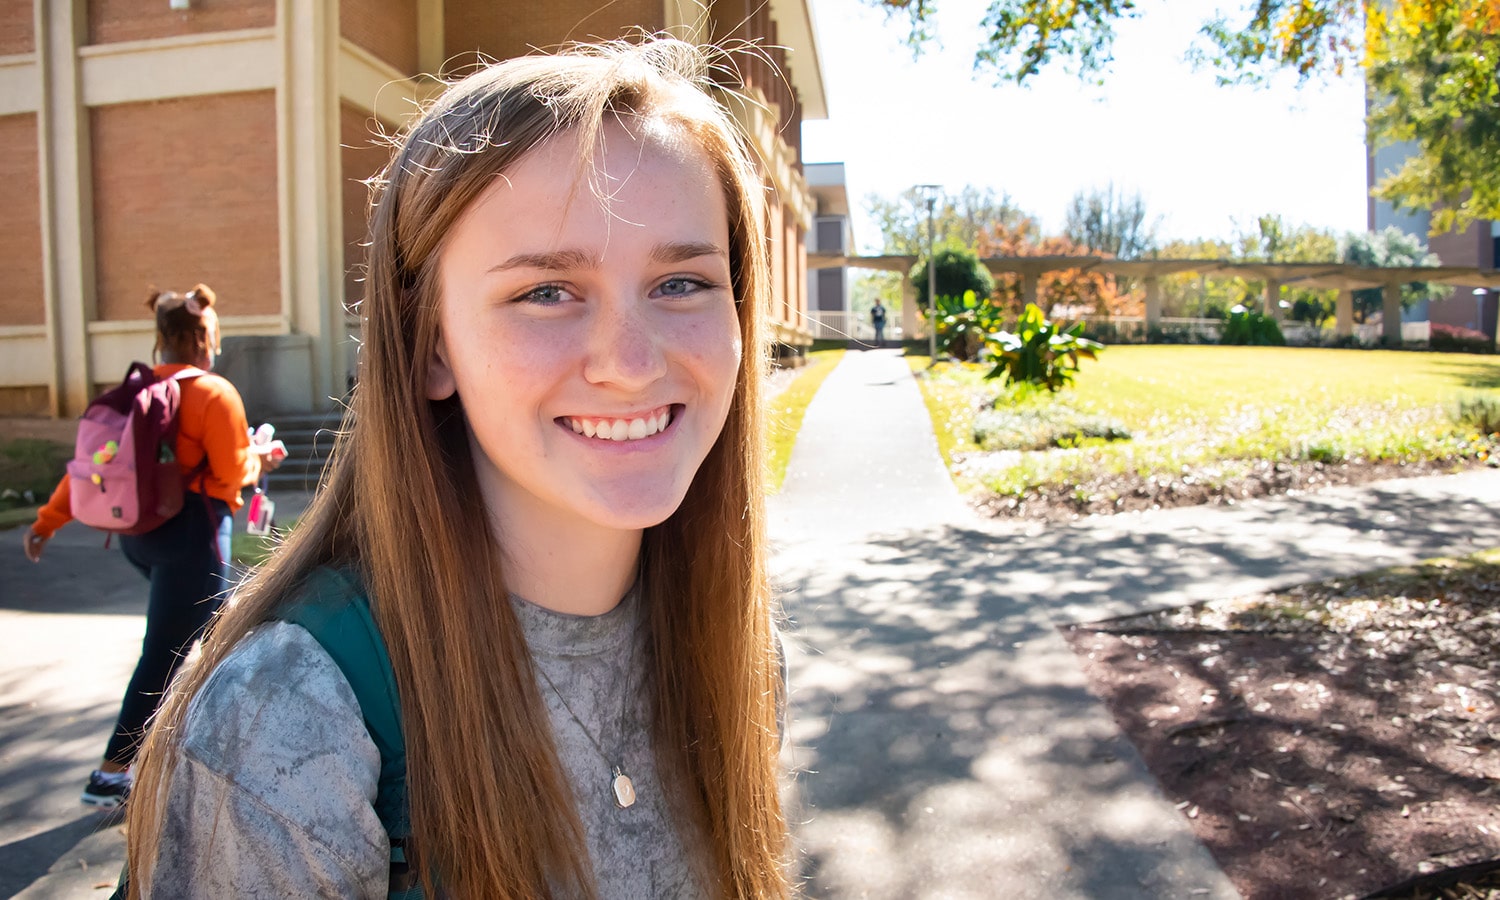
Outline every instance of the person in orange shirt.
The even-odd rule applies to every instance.
[[[210,372],[221,345],[213,290],[201,284],[186,294],[167,291],[155,293],[146,303],[156,316],[156,376],[167,377],[192,366],[205,374],[182,380],[175,453],[185,477],[190,478],[182,511],[149,534],[120,536],[123,554],[150,582],[146,630],[142,650],[99,769],[93,772],[81,801],[100,808],[117,808],[128,795],[131,783],[130,769],[146,725],[182,659],[218,609],[229,588],[228,564],[233,513],[242,506],[241,488],[254,483],[276,464],[252,451],[242,399],[230,381]],[[69,481],[65,476],[24,536],[24,550],[29,560],[39,563],[47,540],[71,519]]]

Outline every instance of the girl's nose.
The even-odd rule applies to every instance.
[[[667,370],[661,330],[645,298],[629,297],[617,301],[611,300],[600,303],[592,314],[588,332],[584,376],[590,382],[631,391],[640,390],[664,376]]]

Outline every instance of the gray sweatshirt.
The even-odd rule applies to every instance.
[[[276,622],[259,627],[242,641],[212,674],[190,706],[172,784],[149,896],[168,898],[386,897],[389,860],[388,839],[373,809],[380,762],[347,679],[314,638],[298,625]],[[598,887],[602,898],[690,898],[704,896],[703,882],[671,817],[650,744],[644,686],[640,682],[638,604],[634,593],[612,611],[596,618],[564,615],[512,598],[537,664],[547,677],[538,679],[561,759],[574,793]],[[627,809],[617,808],[611,789],[612,766],[619,764],[634,782],[637,801]]]

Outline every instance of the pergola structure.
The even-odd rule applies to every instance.
[[[1050,256],[988,257],[980,260],[993,275],[1019,275],[1023,302],[1039,303],[1039,278],[1050,272],[1078,270],[1141,280],[1145,289],[1145,325],[1149,332],[1161,319],[1160,278],[1181,273],[1214,274],[1264,282],[1262,309],[1267,315],[1280,319],[1284,315],[1279,303],[1281,287],[1339,291],[1335,309],[1335,332],[1341,336],[1353,334],[1353,290],[1380,288],[1383,295],[1383,338],[1398,343],[1401,335],[1401,286],[1420,281],[1500,290],[1500,271],[1456,266],[1407,266],[1379,267],[1337,263],[1284,263],[1236,262],[1214,259],[1173,259],[1121,260],[1090,256]],[[908,273],[919,257],[906,255],[860,257],[808,254],[808,269],[840,266]],[[916,329],[915,289],[903,279],[903,324],[908,335]]]

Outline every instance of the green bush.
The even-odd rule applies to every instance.
[[[973,425],[973,442],[983,450],[1042,450],[1061,447],[1075,447],[1088,442],[1126,440],[1132,438],[1129,430],[1119,421],[1107,417],[1086,415],[1064,405],[1053,404],[1037,407],[985,409],[976,415]]]
[[[994,290],[993,278],[974,252],[959,248],[946,248],[935,251],[935,292],[938,298],[962,298],[969,292],[988,301]],[[916,298],[923,315],[927,315],[928,276],[926,259],[913,267],[909,276],[916,291]]]
[[[1500,433],[1500,398],[1492,394],[1477,394],[1459,398],[1455,419],[1459,424],[1472,429],[1479,434],[1486,435]]]
[[[1054,392],[1071,383],[1078,369],[1080,358],[1095,359],[1105,345],[1082,336],[1084,322],[1063,328],[1050,321],[1036,304],[1028,304],[1016,324],[1015,331],[1001,331],[989,340],[987,350],[997,362],[985,378],[1003,378],[1006,383],[1033,383]]]
[[[1230,312],[1222,331],[1220,343],[1226,345],[1255,346],[1285,346],[1285,339],[1276,320],[1272,317],[1246,310],[1242,307],[1238,307]]]

